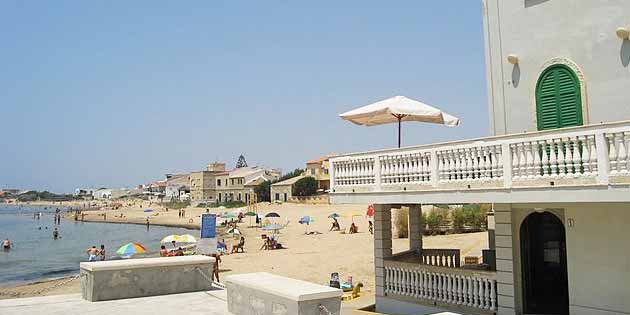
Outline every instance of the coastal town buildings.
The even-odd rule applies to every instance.
[[[172,200],[181,200],[181,201],[190,199],[190,174],[166,174],[166,180],[165,193],[164,199],[169,201]]]
[[[502,1],[484,0],[483,9],[491,137],[338,156],[331,159],[331,200],[332,204],[353,203],[374,204],[374,253],[377,312],[396,314],[431,314],[445,309],[468,314],[541,314],[606,315],[630,313],[630,255],[627,232],[630,221],[630,107],[628,100],[630,52],[630,2],[622,0],[597,1],[547,0]],[[493,204],[495,232],[489,241],[489,253],[494,263],[462,267],[457,249],[425,249],[422,242],[421,205],[487,203]],[[392,252],[392,208],[409,207],[409,251]]]
[[[322,157],[307,161],[305,170],[301,175],[278,182],[271,185],[271,200],[274,201],[284,202],[297,201],[298,198],[293,196],[292,192],[293,190],[293,185],[299,180],[308,176],[315,178],[318,182],[318,191],[320,194],[327,193],[330,187],[329,162],[330,158],[335,156],[333,155],[329,155]],[[318,199],[327,200],[327,198],[315,198]]]
[[[235,169],[230,171],[226,171],[225,163],[210,163],[205,171],[193,172],[190,175],[190,192],[191,202],[196,204],[201,203],[216,202],[220,203],[232,201],[240,201],[247,203],[251,198],[256,184],[266,180],[272,180],[277,179],[280,175],[280,171],[254,166],[249,166]]]

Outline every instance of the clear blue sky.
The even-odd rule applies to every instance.
[[[396,126],[362,127],[338,119],[339,113],[396,95],[404,95],[441,108],[463,119],[459,129],[408,123],[403,126],[403,145],[410,145],[489,135],[481,10],[481,1],[456,0],[446,1],[204,1],[173,2],[136,1],[0,1],[0,133],[0,188],[14,187],[68,192],[77,187],[128,186],[159,179],[166,173],[201,170],[209,161],[226,161],[232,167],[242,152],[249,163],[288,170],[305,165],[303,161],[329,153],[343,153],[396,146]]]

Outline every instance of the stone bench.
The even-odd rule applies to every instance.
[[[226,284],[228,299],[228,311],[233,314],[240,315],[313,315],[328,314],[324,311],[320,313],[320,306],[322,306],[332,314],[336,315],[340,314],[342,290],[275,275],[264,273],[256,273],[233,275],[226,278]]]
[[[100,301],[171,294],[198,291],[211,290],[212,284],[206,279],[211,279],[215,258],[197,255],[193,256],[166,257],[93,262],[81,262],[80,267],[82,298],[89,301]]]

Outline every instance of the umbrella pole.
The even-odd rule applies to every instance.
[[[402,147],[401,146],[401,124],[402,116],[397,116],[398,120],[398,148]]]

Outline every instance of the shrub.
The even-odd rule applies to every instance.
[[[307,196],[311,196],[316,194],[318,187],[318,181],[313,177],[307,176],[299,180],[294,184],[292,194],[295,196],[300,196],[302,197]]]
[[[172,201],[165,203],[162,204],[164,207],[172,209],[179,209],[188,207],[190,205],[190,201],[182,201],[172,200]]]
[[[258,202],[270,202],[271,200],[271,193],[270,191],[271,181],[265,181],[257,185],[254,189],[255,194],[256,192]]]

